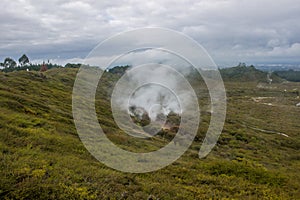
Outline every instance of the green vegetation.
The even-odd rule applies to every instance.
[[[123,75],[128,68],[129,70],[130,66],[128,65],[124,66],[116,66],[112,68],[111,68],[107,71],[113,74]]]
[[[272,82],[277,82],[275,83],[282,82],[282,79],[275,74],[271,74],[269,78],[268,75],[268,73],[258,70],[252,65],[250,66],[246,66],[246,64],[242,63],[239,64],[239,65],[235,67],[229,68],[220,69],[220,72],[222,76],[225,81],[243,81],[250,82],[248,81],[255,82],[268,82],[268,78],[272,79]]]
[[[81,142],[77,135],[72,117],[71,96],[74,81],[78,68],[53,68],[43,73],[32,71],[17,71],[6,73],[0,71],[0,199],[151,199],[299,199],[300,177],[299,173],[300,165],[300,158],[299,153],[300,145],[299,124],[300,108],[295,106],[300,101],[297,97],[297,93],[300,89],[300,84],[287,82],[267,84],[259,78],[266,80],[266,74],[255,73],[255,81],[252,75],[248,78],[243,78],[244,82],[230,81],[227,77],[225,82],[228,98],[228,107],[226,121],[223,132],[215,148],[205,159],[198,159],[198,153],[209,123],[210,113],[205,84],[199,84],[194,76],[192,83],[197,88],[201,109],[201,117],[202,121],[195,141],[188,151],[178,160],[171,165],[158,171],[144,174],[132,174],[119,172],[109,168],[99,162],[89,154]],[[110,92],[121,74],[108,72],[104,75],[97,92],[96,106],[99,122],[110,139],[122,148],[138,152],[148,152],[159,148],[169,142],[168,137],[158,136],[151,140],[144,141],[130,137],[118,129],[112,117],[109,98]],[[254,71],[254,68],[239,66],[247,71]],[[176,124],[178,118],[174,117],[169,119]],[[226,72],[230,78],[231,72]]]
[[[300,82],[300,71],[288,70],[290,71],[276,71],[273,73],[280,77],[289,81],[298,82]]]

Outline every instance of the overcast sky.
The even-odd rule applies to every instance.
[[[63,63],[79,61],[87,56],[90,51],[100,42],[109,37],[120,32],[145,27],[161,27],[173,29],[192,37],[204,47],[219,66],[227,66],[234,65],[241,61],[251,64],[290,63],[300,63],[300,0],[188,0],[184,1],[162,0],[152,1],[130,0],[113,0],[109,1],[89,0],[76,1],[60,0],[45,1],[39,0],[2,0],[0,15],[0,63],[7,57],[12,57],[17,60],[23,53],[27,54],[31,60],[44,59],[49,59],[53,62]]]

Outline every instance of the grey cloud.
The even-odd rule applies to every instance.
[[[262,1],[256,0],[251,1],[229,0],[191,0],[174,2],[169,0],[163,1],[141,1],[133,0],[125,1],[121,0],[109,1],[83,0],[78,1],[60,0],[49,1],[27,0],[12,1],[2,0],[3,8],[0,13],[0,60],[7,56],[12,56],[16,57],[23,53],[27,53],[34,58],[39,58],[43,55],[55,59],[59,56],[63,59],[84,58],[93,47],[106,38],[119,32],[147,26],[154,26],[170,28],[184,33],[192,37],[206,48],[219,65],[231,65],[241,61],[255,62],[258,60],[268,62],[300,62],[300,57],[298,49],[300,30],[300,5],[297,0],[279,0],[275,1],[267,0]]]

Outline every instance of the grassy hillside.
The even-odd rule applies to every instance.
[[[227,117],[224,129],[216,147],[205,159],[198,159],[198,152],[209,121],[209,112],[203,111],[202,122],[195,141],[188,151],[178,160],[171,165],[159,171],[143,174],[132,174],[119,172],[109,168],[99,162],[89,154],[79,139],[73,122],[71,102],[72,88],[77,69],[68,69],[61,68],[49,70],[43,74],[37,72],[21,72],[0,73],[0,199],[7,199],[189,199],[299,199],[300,177],[299,173],[300,165],[300,137],[299,130],[300,108],[295,106],[300,101],[297,97],[297,93],[300,89],[300,83],[286,83],[266,84],[251,80],[240,83],[234,81],[226,82],[228,101]],[[121,147],[136,152],[153,150],[162,146],[168,141],[161,137],[146,142],[134,139],[122,133],[115,124],[111,116],[109,96],[111,89],[113,85],[118,78],[116,74],[107,73],[99,87],[96,104],[99,121],[109,138]]]

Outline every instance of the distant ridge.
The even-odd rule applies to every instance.
[[[269,82],[271,79],[272,81],[273,82],[281,82],[283,81],[281,78],[274,74],[269,74],[266,72],[261,71],[257,69],[252,65],[251,66],[247,66],[244,64],[239,64],[239,65],[235,67],[219,69],[222,77],[224,81],[235,81],[240,82],[238,81],[247,82],[255,81],[258,82]]]
[[[300,71],[289,70],[287,71],[275,71],[274,74],[280,77],[289,81],[296,82],[300,82]]]
[[[296,71],[276,71],[271,73],[257,69],[253,65],[247,66],[243,63],[241,63],[237,66],[228,68],[223,68],[219,69],[219,70],[224,81],[245,82],[271,82],[276,83],[283,82],[284,80],[300,82],[300,72]],[[29,70],[30,71],[39,71],[42,65],[38,64],[36,65],[32,65],[21,67],[20,66],[16,67],[6,68],[0,69],[0,71],[4,72],[23,71]],[[116,66],[111,68],[106,71],[107,72],[121,76],[132,66],[126,65],[123,66]],[[82,65],[79,63],[75,64],[67,63],[64,67],[56,64],[49,63],[47,65],[48,69],[55,68],[78,68]],[[195,72],[194,70],[191,70],[191,74]],[[207,72],[208,77],[210,72]]]

